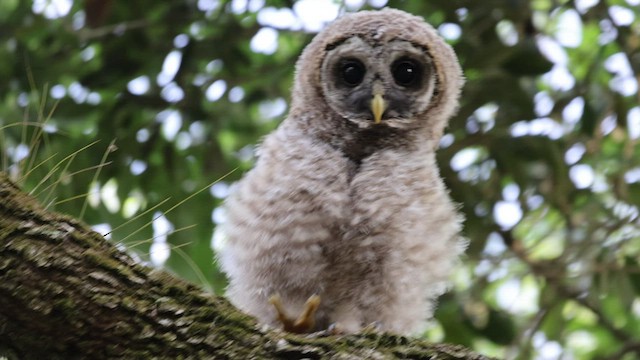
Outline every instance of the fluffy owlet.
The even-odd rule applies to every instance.
[[[228,245],[219,255],[220,263],[230,282],[227,294],[233,304],[267,324],[284,324],[285,329],[302,332],[322,330],[335,323],[343,332],[354,332],[374,322],[381,330],[410,335],[421,330],[432,315],[435,300],[446,288],[447,280],[465,246],[460,236],[461,220],[439,175],[434,154],[450,117],[456,109],[463,80],[455,53],[423,19],[397,10],[386,9],[381,11],[363,11],[341,17],[316,36],[303,52],[297,63],[290,113],[275,131],[266,137],[259,149],[257,164],[235,186],[226,203],[228,218],[224,228]]]

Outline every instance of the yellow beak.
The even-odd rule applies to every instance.
[[[381,123],[382,117],[383,114],[386,109],[387,105],[381,94],[375,94],[371,102],[371,109],[374,116],[374,123],[377,124]]]

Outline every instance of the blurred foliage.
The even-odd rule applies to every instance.
[[[432,340],[464,344],[490,355],[521,359],[637,359],[640,352],[640,234],[638,224],[640,197],[640,114],[638,87],[640,68],[640,2],[636,0],[514,0],[348,1],[330,6],[331,1],[237,0],[128,1],[100,0],[0,1],[0,166],[51,208],[80,217],[152,265],[164,267],[215,292],[222,293],[226,279],[217,271],[212,248],[216,222],[225,216],[218,208],[230,184],[252,165],[254,145],[285,116],[296,58],[314,34],[293,21],[312,2],[340,12],[386,5],[418,14],[438,28],[459,54],[467,79],[460,110],[452,122],[438,154],[442,174],[467,219],[464,230],[471,244],[452,290],[441,299],[436,321],[424,336]],[[167,263],[149,255],[171,249]]]

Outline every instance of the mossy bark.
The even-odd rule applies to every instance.
[[[443,344],[432,344],[399,336],[369,333],[342,337],[317,335],[303,336],[265,329],[257,325],[252,318],[239,312],[223,298],[204,293],[200,288],[160,271],[143,266],[77,220],[45,210],[33,199],[24,193],[0,172],[0,357],[23,359],[73,359],[77,358],[184,359],[190,358],[235,359],[485,359],[462,347]]]

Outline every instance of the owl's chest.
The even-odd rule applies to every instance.
[[[427,216],[431,205],[424,172],[413,168],[409,170],[405,169],[401,166],[395,166],[393,162],[383,164],[365,162],[358,164],[350,162],[344,166],[344,174],[339,177],[339,181],[326,181],[330,185],[317,194],[316,203],[323,204],[327,216],[325,220],[329,222],[334,229],[338,229],[343,234],[349,234],[349,238],[356,234],[371,234],[386,231],[393,227],[402,227],[409,230],[418,226],[420,216]]]
[[[277,198],[273,200],[279,210],[278,218],[286,219],[301,216],[310,218],[335,232],[344,233],[374,233],[394,226],[417,223],[417,219],[427,213],[430,203],[427,188],[438,180],[432,153],[419,147],[395,146],[372,141],[382,137],[368,136],[366,141],[351,141],[362,151],[356,156],[346,153],[344,147],[337,148],[321,142],[312,142],[268,152],[274,161],[261,162],[261,173],[276,175],[268,176],[269,194],[275,188],[279,189]],[[289,215],[282,213],[283,208]]]

